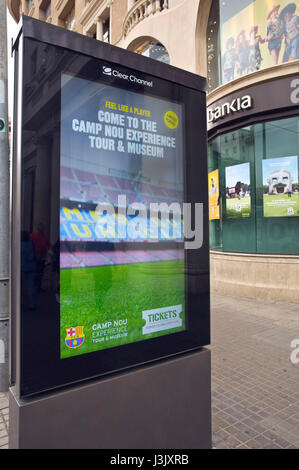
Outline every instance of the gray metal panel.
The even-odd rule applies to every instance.
[[[140,368],[128,373],[124,373],[89,384],[42,397],[17,400],[12,389],[10,391],[10,415],[9,444],[10,448],[57,448],[82,449],[86,448],[107,449],[184,449],[211,448],[211,401],[210,350],[203,349],[202,351],[185,355],[153,365]]]
[[[21,244],[20,240],[21,226],[21,167],[22,145],[22,114],[21,110],[23,97],[23,38],[21,37],[18,44],[18,49],[15,62],[16,68],[15,72],[17,79],[15,84],[13,128],[12,175],[13,181],[11,199],[12,197],[11,230],[11,246],[10,269],[10,278],[12,281],[10,284],[10,314],[11,318],[10,331],[10,363],[9,367],[10,379],[11,384],[16,383],[19,395],[20,379],[20,340],[21,322],[20,315],[21,293]]]

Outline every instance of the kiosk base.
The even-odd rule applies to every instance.
[[[141,367],[83,385],[78,386],[36,397],[22,399],[16,398],[14,389],[10,388],[10,410],[9,447],[23,449],[92,449],[190,449],[211,448],[211,400],[210,351],[206,349]]]

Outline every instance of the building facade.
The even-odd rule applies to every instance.
[[[299,302],[297,280],[299,273],[299,117],[299,9],[298,4],[284,0],[245,0],[88,0],[8,0],[8,8],[17,22],[23,13],[150,57],[207,77],[208,129],[210,209],[211,283],[215,290],[236,295]]]
[[[218,184],[218,199],[210,209],[210,234],[212,281],[214,289],[236,295],[274,300],[286,300],[299,302],[299,292],[297,284],[299,264],[299,246],[298,242],[299,214],[298,158],[299,152],[299,9],[296,4],[288,1],[277,2],[264,0],[237,2],[233,0],[212,1],[207,27],[208,101],[209,170]]]
[[[22,14],[28,15],[100,40],[158,59],[187,70],[193,71],[197,69],[198,64],[196,51],[199,47],[196,40],[199,6],[199,0],[8,0],[8,6],[11,14],[17,22]],[[205,63],[205,54],[202,50],[203,63]]]

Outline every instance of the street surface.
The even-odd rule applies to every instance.
[[[292,340],[299,337],[299,304],[281,303],[240,298],[212,293],[212,382],[213,440],[213,447],[217,449],[246,448],[254,449],[259,448],[299,448],[299,364],[293,364],[290,359],[292,350],[290,346]],[[0,393],[0,449],[8,448],[8,402],[6,394]]]

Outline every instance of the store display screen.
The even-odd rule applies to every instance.
[[[184,199],[183,174],[183,106],[177,103],[63,73],[61,77],[60,196],[60,358],[66,358],[186,330],[182,203]],[[104,67],[102,72],[109,75],[111,69]]]

